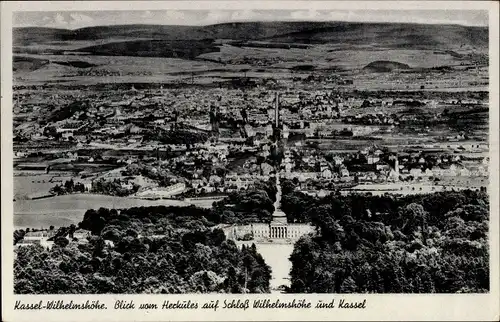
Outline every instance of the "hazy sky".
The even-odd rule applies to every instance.
[[[14,27],[34,26],[73,29],[91,26],[125,24],[151,24],[174,25],[203,25],[230,22],[256,21],[329,21],[384,22],[404,22],[442,24],[457,24],[473,26],[488,26],[488,12],[484,10],[350,10],[158,10],[152,11],[64,11],[60,12],[48,11],[27,12],[13,12],[13,23]]]

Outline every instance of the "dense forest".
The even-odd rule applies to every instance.
[[[191,207],[184,208],[159,206],[151,207],[132,208],[120,211],[102,208],[87,211],[78,227],[90,231],[92,235],[83,243],[71,239],[73,232],[69,232],[69,239],[58,235],[53,247],[49,250],[37,245],[19,248],[16,253],[14,272],[15,294],[150,293],[186,293],[195,292],[202,293],[211,292],[234,293],[264,293],[269,292],[270,269],[265,263],[261,255],[257,253],[255,246],[238,249],[234,242],[226,239],[223,231],[214,227],[218,217],[212,211]],[[67,234],[68,229],[60,228],[57,235]]]
[[[273,205],[276,200],[276,193],[277,191],[275,183],[271,180],[265,182],[262,181],[255,184],[255,186],[246,191],[235,192],[228,195],[228,197],[220,201],[214,203],[213,208],[213,213],[220,217],[220,221],[224,223],[228,223],[245,224],[259,222],[271,222],[272,218],[272,214],[275,210]]]
[[[305,236],[296,243],[290,259],[292,263],[290,292],[295,293],[456,293],[487,292],[489,288],[489,247],[488,243],[489,203],[487,193],[477,191],[445,192],[431,194],[406,196],[334,195],[323,198],[316,198],[292,191],[293,183],[287,182],[286,186],[288,194],[282,198],[283,208],[291,222],[311,222],[319,233],[315,236]]]

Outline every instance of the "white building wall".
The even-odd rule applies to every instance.
[[[249,234],[253,235],[254,240],[266,240],[273,239],[296,240],[302,236],[309,233],[314,232],[314,227],[308,224],[277,224],[254,223],[255,224],[243,225],[233,225],[222,228],[225,234],[227,239],[240,239]]]

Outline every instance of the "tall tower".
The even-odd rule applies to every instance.
[[[279,126],[279,94],[277,91],[275,94],[275,125],[277,129]]]
[[[279,94],[277,91],[275,94],[275,103],[274,114],[275,121],[274,119],[273,134],[273,139],[274,143],[279,144],[279,143],[281,139],[281,131],[280,122],[279,103]]]
[[[396,174],[398,177],[399,179],[399,165],[398,156],[396,153],[395,164],[395,170]]]
[[[212,104],[210,108],[210,112],[209,112],[211,127],[212,135],[217,138],[219,135],[219,109],[218,105]]]

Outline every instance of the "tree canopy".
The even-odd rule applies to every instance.
[[[79,294],[108,293],[202,293],[212,292],[233,293],[269,293],[269,281],[271,277],[271,271],[254,247],[244,247],[240,250],[233,241],[227,240],[222,230],[214,228],[213,218],[210,211],[193,207],[182,208],[161,206],[124,209],[120,211],[103,208],[96,210],[91,209],[86,212],[79,228],[89,230],[92,234],[85,242],[70,240],[65,237],[77,227],[60,229],[61,234],[57,235],[53,247],[49,250],[39,245],[23,246],[18,249],[14,265],[15,287],[15,294]],[[20,238],[19,231],[13,238]]]
[[[299,222],[310,222],[317,227],[318,234],[304,236],[296,243],[290,259],[292,263],[290,292],[301,293],[432,293],[485,292],[489,291],[489,258],[488,235],[489,206],[488,197],[484,192],[469,191],[447,192],[416,196],[403,196],[335,195],[323,198],[315,198],[290,191],[283,199],[283,207],[287,209],[289,218]]]

